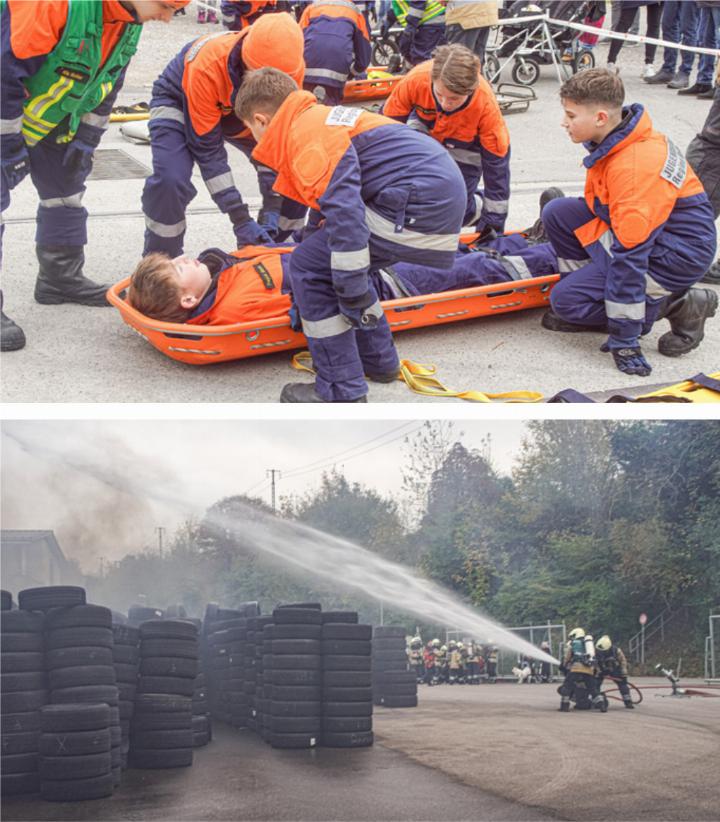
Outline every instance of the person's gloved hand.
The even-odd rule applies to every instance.
[[[640,347],[636,340],[631,342],[619,340],[611,336],[599,349],[604,353],[611,353],[614,359],[617,368],[622,372],[629,375],[646,376],[650,375],[652,368],[644,356]]]
[[[274,241],[277,237],[280,231],[279,220],[280,222],[280,214],[276,212],[264,212],[260,217],[259,224],[271,238]]]
[[[62,164],[70,173],[78,175],[83,174],[89,174],[92,168],[93,162],[93,155],[97,147],[85,141],[77,136],[67,145]]]
[[[415,29],[406,27],[398,37],[398,47],[402,55],[407,59],[412,47],[415,37]]]
[[[260,245],[269,244],[273,242],[272,238],[268,232],[254,220],[250,219],[243,223],[237,224],[233,226],[238,248],[248,245]]]
[[[294,301],[290,306],[289,313],[290,325],[292,330],[297,332],[302,331],[302,320],[297,306]]]
[[[476,228],[479,234],[478,238],[474,242],[474,244],[485,244],[497,239],[498,234],[495,229],[491,226],[483,223],[482,219],[477,222]]]
[[[9,190],[15,188],[30,171],[30,158],[24,140],[20,134],[4,135],[0,143],[0,155],[2,170]]]
[[[338,298],[339,305],[341,313],[348,319],[354,328],[366,331],[370,331],[376,329],[383,312],[378,303],[377,310],[370,311],[366,310],[377,303],[377,298],[373,292],[368,291],[362,296],[355,298]]]

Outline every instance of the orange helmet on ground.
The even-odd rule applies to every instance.
[[[249,27],[242,50],[242,58],[245,65],[252,70],[264,67],[272,67],[289,74],[301,88],[305,70],[304,55],[304,40],[301,28],[288,12],[263,15]]]

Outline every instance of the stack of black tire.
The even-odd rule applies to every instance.
[[[107,608],[88,603],[49,609],[45,621],[46,661],[51,704],[107,704],[108,708],[111,743],[110,754],[114,785],[120,785],[122,756],[122,736],[120,723],[119,698],[113,654],[114,639],[112,625],[112,612]],[[73,763],[63,759],[63,767],[67,773],[75,772]],[[102,763],[98,759],[95,767],[100,768]],[[83,772],[81,767],[77,765],[77,773]],[[87,778],[102,775],[94,773]],[[82,793],[82,786],[78,786],[78,792]]]
[[[0,791],[3,796],[36,793],[39,789],[38,759],[40,726],[40,711],[48,698],[44,654],[44,614],[10,609],[12,602],[9,592],[2,591],[2,616],[0,638],[0,656],[1,678],[0,708],[2,727],[2,753],[0,757]]]
[[[415,672],[409,667],[406,649],[405,629],[401,626],[376,626],[374,631],[373,646],[373,698],[376,705],[388,708],[416,707],[418,703],[417,694],[417,678]]]
[[[40,791],[42,798],[51,801],[74,801],[100,798],[112,795],[115,783],[111,755],[111,707],[104,703],[47,705],[41,711],[41,724],[39,770],[41,780]]]
[[[121,765],[123,769],[127,768],[129,747],[130,725],[133,714],[139,668],[139,628],[130,625],[113,622],[112,626],[114,642],[112,651],[117,683],[119,699],[119,713],[121,733]]]
[[[206,745],[212,740],[212,731],[211,720],[207,698],[204,672],[200,671],[195,679],[194,688],[192,699],[192,717],[193,747],[198,748]]]
[[[198,629],[192,622],[185,620],[151,620],[140,624],[140,666],[134,715],[131,723],[130,746],[130,764],[139,768],[165,768],[190,766],[193,758],[192,701],[198,669]]]
[[[138,628],[145,621],[162,619],[164,615],[162,609],[144,605],[134,604],[129,607],[128,612],[128,624]]]
[[[264,635],[265,627],[273,624],[273,616],[258,616],[248,618],[248,631],[246,669],[246,680],[249,699],[248,706],[248,726],[264,739],[269,742],[270,728],[270,697],[265,698]],[[269,670],[268,668],[268,684],[271,684]]]
[[[219,696],[220,709],[224,716],[226,722],[236,728],[246,727],[249,709],[249,701],[245,686],[245,659],[247,652],[247,619],[243,616],[237,616],[243,611],[236,611],[235,615],[215,623],[215,629],[211,635],[215,656],[219,661],[217,672],[217,688]]]
[[[372,626],[358,624],[358,612],[325,612],[322,622],[322,744],[327,747],[366,747],[373,744],[372,717],[373,708],[372,689]]]
[[[269,711],[269,732],[267,740],[274,748],[310,748],[320,745],[322,700],[321,675],[322,665],[321,642],[322,620],[321,607],[317,602],[277,607],[273,613],[273,624],[264,627],[264,647],[271,652],[264,654],[264,696],[270,698]],[[268,729],[268,715],[264,726]]]

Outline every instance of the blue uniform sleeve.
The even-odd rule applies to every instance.
[[[648,240],[630,249],[624,247],[617,238],[613,240],[605,289],[605,304],[609,335],[623,341],[625,346],[632,347],[638,344],[638,338],[641,334],[646,312],[646,274],[649,269],[650,253],[656,231]]]
[[[406,28],[409,30],[415,30],[419,27],[421,19],[425,13],[426,5],[426,0],[410,0],[406,20]]]
[[[331,252],[331,261],[333,284],[338,297],[342,299],[353,299],[363,296],[368,290],[368,271],[370,263],[369,234],[365,217],[365,205],[361,195],[361,175],[359,161],[354,147],[350,145],[338,164],[325,191],[318,200],[323,215]]]
[[[506,219],[508,214],[510,191],[510,151],[509,147],[505,156],[499,156],[481,146],[480,151],[482,160],[483,176],[483,187],[484,195],[480,222],[500,232],[504,231]]]

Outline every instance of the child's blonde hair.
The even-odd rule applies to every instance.
[[[143,314],[154,319],[174,323],[182,323],[186,321],[191,309],[183,308],[181,304],[182,294],[171,259],[166,254],[154,252],[149,254],[143,258],[131,276],[131,281],[128,288],[127,299],[130,305]]]
[[[431,77],[433,81],[441,81],[449,91],[455,94],[470,96],[478,88],[481,66],[479,58],[466,47],[459,44],[451,44],[438,47],[433,54]]]

